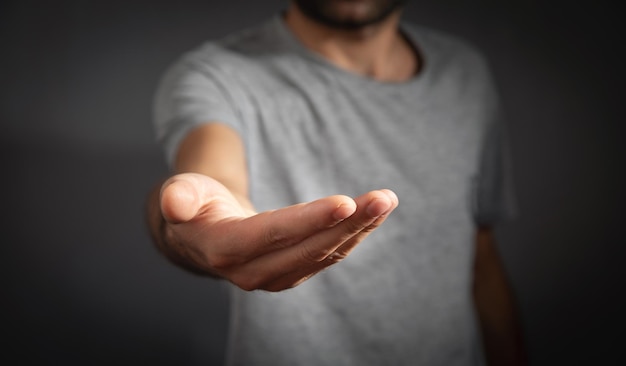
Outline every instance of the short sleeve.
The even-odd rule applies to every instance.
[[[227,124],[236,130],[240,131],[238,112],[233,103],[232,91],[224,75],[215,67],[194,53],[186,55],[168,69],[161,79],[154,99],[153,112],[153,121],[157,140],[164,150],[168,166],[172,167],[180,143],[187,133],[194,128],[204,123],[216,121]]]
[[[475,180],[474,199],[474,218],[477,225],[482,226],[491,226],[514,218],[518,213],[514,191],[510,151],[507,128],[503,121],[497,121],[489,126],[486,132],[479,165],[479,172]]]

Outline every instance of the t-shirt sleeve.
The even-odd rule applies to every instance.
[[[232,90],[224,75],[209,63],[199,59],[194,53],[183,57],[166,71],[161,80],[154,99],[153,112],[153,122],[157,140],[164,150],[168,166],[172,168],[179,145],[188,132],[204,123],[211,122],[218,122],[226,124],[240,132],[238,113],[233,102]]]
[[[479,172],[475,180],[474,201],[474,218],[477,225],[492,226],[501,222],[512,219],[517,216],[518,211],[514,192],[509,141],[506,125],[501,121],[497,121],[489,126],[486,133],[480,159]]]

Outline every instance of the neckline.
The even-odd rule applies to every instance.
[[[346,70],[337,66],[319,54],[309,49],[300,42],[287,26],[281,14],[277,14],[272,21],[275,30],[291,49],[299,55],[317,63],[339,76],[351,79],[358,82],[382,88],[401,88],[413,86],[423,80],[429,69],[429,62],[423,50],[422,45],[416,32],[411,29],[413,27],[401,21],[400,30],[413,49],[418,55],[420,62],[420,66],[418,72],[408,80],[399,82],[381,81]]]

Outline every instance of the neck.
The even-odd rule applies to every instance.
[[[288,27],[304,46],[317,53],[339,68],[380,81],[389,82],[400,82],[405,81],[413,77],[418,67],[417,56],[409,42],[402,36],[399,30],[400,11],[395,12],[381,22],[357,29],[336,29],[317,22],[304,15],[297,6],[292,4],[286,11],[285,20]]]

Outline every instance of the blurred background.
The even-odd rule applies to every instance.
[[[221,283],[185,273],[166,262],[151,245],[143,221],[143,203],[149,188],[167,173],[162,153],[154,141],[150,112],[153,93],[163,70],[185,51],[205,41],[263,21],[284,7],[285,1],[100,0],[0,1],[0,141],[2,246],[2,360],[18,360],[20,364],[107,365],[145,364],[160,365],[218,365],[222,361],[227,317],[226,291]],[[625,208],[624,79],[622,28],[616,7],[607,2],[457,0],[413,1],[406,8],[405,19],[460,35],[480,48],[491,61],[509,118],[515,172],[521,217],[499,229],[500,249],[519,302],[532,365],[602,365],[623,358],[625,248],[624,225],[619,214]]]

